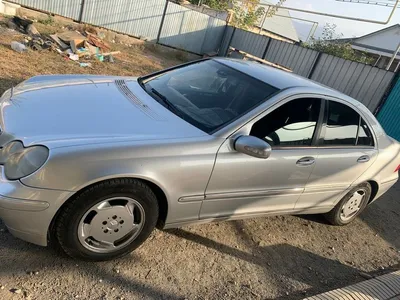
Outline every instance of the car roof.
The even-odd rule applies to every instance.
[[[212,58],[214,60],[248,75],[275,87],[279,89],[299,88],[303,92],[309,93],[308,92],[325,95],[343,100],[357,107],[359,111],[363,112],[363,116],[368,118],[369,123],[373,122],[375,132],[379,133],[384,132],[376,120],[371,111],[360,102],[351,97],[331,88],[295,74],[272,67],[258,62],[227,58],[218,58]]]
[[[287,71],[281,70],[277,68],[253,61],[247,61],[238,59],[226,58],[219,58],[212,58],[214,60],[228,66],[275,87],[281,90],[291,88],[299,87],[303,89],[305,88],[309,90],[308,92],[325,95],[341,99],[356,106],[365,113],[372,116],[372,114],[367,107],[366,107],[360,102],[351,97],[331,88]]]
[[[226,58],[214,58],[212,59],[237,70],[266,83],[275,87],[282,90],[283,89],[294,87],[308,87],[321,89],[326,90],[330,94],[334,93],[342,95],[341,93],[330,88],[295,74],[273,67],[258,62],[252,61],[247,61],[238,59]]]

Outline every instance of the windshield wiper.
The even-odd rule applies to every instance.
[[[167,99],[168,98],[153,88],[151,88],[151,92],[159,97],[164,103],[168,108],[169,109],[174,111],[175,112],[180,114],[180,113],[176,107]]]

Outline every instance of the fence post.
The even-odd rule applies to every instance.
[[[380,100],[376,108],[373,113],[376,117],[377,116],[384,105],[386,101],[390,95],[393,89],[397,83],[400,79],[400,70],[398,70],[394,75],[391,81],[384,94]],[[389,72],[391,71],[386,71]]]
[[[156,43],[158,44],[160,39],[162,30],[164,23],[165,18],[168,6],[168,2],[170,1],[166,0],[163,12],[162,18],[160,24],[159,31],[158,31]]]
[[[260,58],[265,59],[267,52],[271,43],[272,38],[268,37],[268,41],[262,56],[262,57]]]
[[[233,27],[233,30],[227,46],[225,52],[223,56],[226,57],[229,51],[229,48],[230,46],[236,31],[236,27]]]
[[[307,77],[309,79],[311,79],[319,62],[321,58],[322,54],[322,52],[318,52],[318,54],[316,58],[309,74]]]
[[[79,15],[78,22],[81,23],[83,18],[83,15],[85,7],[85,1],[87,0],[81,0],[81,5]]]
[[[222,36],[221,41],[219,45],[218,52],[218,56],[221,56],[222,54],[222,49],[221,49],[226,36],[229,29],[229,26],[227,22],[224,29],[224,32]]]

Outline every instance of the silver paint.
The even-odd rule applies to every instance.
[[[115,197],[104,200],[90,208],[82,217],[79,223],[78,230],[78,238],[81,244],[87,249],[97,253],[111,253],[124,247],[137,237],[141,232],[145,222],[145,213],[141,204],[134,199],[126,197]],[[117,204],[113,204],[112,200],[121,200],[126,201],[126,205]],[[95,213],[94,218],[89,218],[90,213]]]
[[[360,183],[368,181],[377,182],[379,189],[374,201],[390,188],[399,179],[394,170],[400,162],[400,145],[386,135],[374,116],[359,102],[338,92],[285,72],[250,62],[217,58],[218,61],[278,87],[283,91],[210,136],[176,116],[142,90],[135,78],[79,75],[37,76],[15,87],[12,98],[8,90],[0,100],[0,144],[4,145],[11,140],[20,140],[25,146],[43,145],[49,148],[50,154],[46,163],[36,172],[19,180],[7,180],[0,165],[0,217],[15,236],[40,245],[46,245],[50,224],[62,205],[82,189],[92,184],[113,178],[137,178],[156,185],[165,194],[168,204],[165,229],[187,224],[279,214],[323,213],[330,211],[347,192]],[[288,101],[302,97],[322,98],[344,103],[359,112],[373,131],[375,147],[314,147],[273,149],[267,159],[260,159],[235,151],[234,144],[237,137],[249,135],[252,124]],[[369,161],[357,162],[358,158],[369,156]]]

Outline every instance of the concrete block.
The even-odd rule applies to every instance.
[[[17,4],[12,3],[5,1],[0,1],[0,13],[7,15],[14,16],[16,15],[18,10],[21,6]]]

